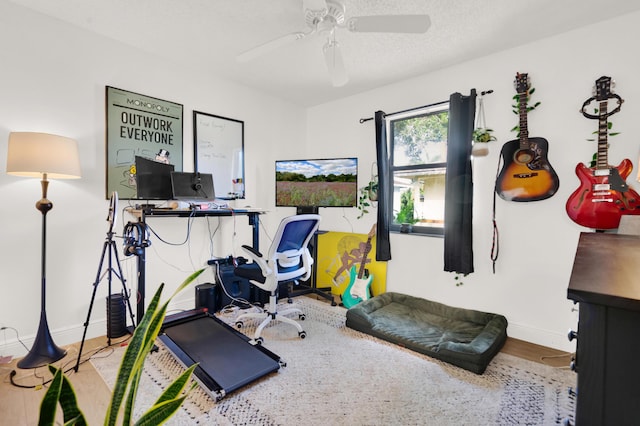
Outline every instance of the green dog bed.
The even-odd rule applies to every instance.
[[[351,328],[455,365],[478,374],[482,374],[492,359],[502,347],[506,339],[507,319],[501,315],[448,306],[443,304],[399,293],[387,292],[362,302],[348,310],[346,314],[346,325]]]

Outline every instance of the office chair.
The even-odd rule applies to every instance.
[[[254,285],[270,293],[268,309],[260,313],[246,313],[239,316],[235,323],[237,328],[242,328],[243,320],[251,318],[264,319],[257,328],[253,339],[254,343],[261,344],[263,340],[260,335],[265,326],[272,321],[280,321],[294,325],[297,329],[300,338],[306,338],[306,333],[298,322],[285,316],[297,312],[299,320],[304,320],[305,316],[300,309],[290,308],[277,312],[277,306],[278,288],[280,283],[302,280],[307,280],[311,276],[313,259],[308,249],[308,244],[319,226],[320,216],[316,214],[302,214],[284,218],[280,224],[266,256],[247,244],[242,246],[253,262],[237,266],[235,270],[237,276],[249,279]]]

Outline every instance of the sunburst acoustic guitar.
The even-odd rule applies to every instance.
[[[500,197],[508,201],[522,202],[544,200],[554,195],[559,187],[559,179],[547,158],[548,150],[548,143],[546,139],[539,137],[529,137],[528,130],[527,116],[528,110],[527,106],[530,84],[527,73],[517,73],[514,84],[518,95],[519,129],[519,138],[506,142],[503,146],[501,151],[503,166],[496,180],[495,190]]]
[[[626,184],[626,180],[633,168],[632,162],[628,159],[624,159],[617,167],[609,166],[608,161],[608,132],[609,126],[608,117],[618,112],[623,102],[619,95],[613,93],[611,78],[604,76],[595,81],[595,95],[585,101],[582,108],[582,114],[589,119],[598,119],[598,145],[595,166],[589,167],[581,163],[577,164],[575,171],[580,181],[580,185],[571,195],[566,204],[566,211],[570,218],[579,225],[598,230],[614,229],[618,227],[622,215],[635,215],[640,214],[640,195]],[[599,102],[596,114],[589,114],[584,109],[594,100]],[[613,111],[608,111],[608,99],[616,99],[618,105]]]

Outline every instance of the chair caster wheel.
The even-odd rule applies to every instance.
[[[303,314],[300,314],[299,316],[299,320],[304,321],[306,318],[307,317]]]
[[[299,332],[299,337],[302,339],[306,338],[306,336],[307,336],[305,331],[301,331],[303,332]]]
[[[243,326],[243,322],[241,321],[239,321],[235,323],[236,328],[241,329]]]

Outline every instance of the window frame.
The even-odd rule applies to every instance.
[[[386,116],[385,127],[389,150],[389,189],[386,209],[388,209],[390,218],[389,231],[395,233],[403,233],[439,237],[444,237],[444,229],[446,223],[441,226],[412,225],[410,232],[402,229],[402,224],[395,223],[394,204],[393,206],[395,188],[394,181],[394,177],[397,172],[404,172],[418,170],[428,170],[443,169],[446,177],[447,162],[433,163],[425,163],[413,165],[397,166],[394,165],[394,143],[393,122],[442,113],[444,111],[450,112],[449,101],[441,102]],[[448,150],[448,139],[447,142],[447,152]]]

